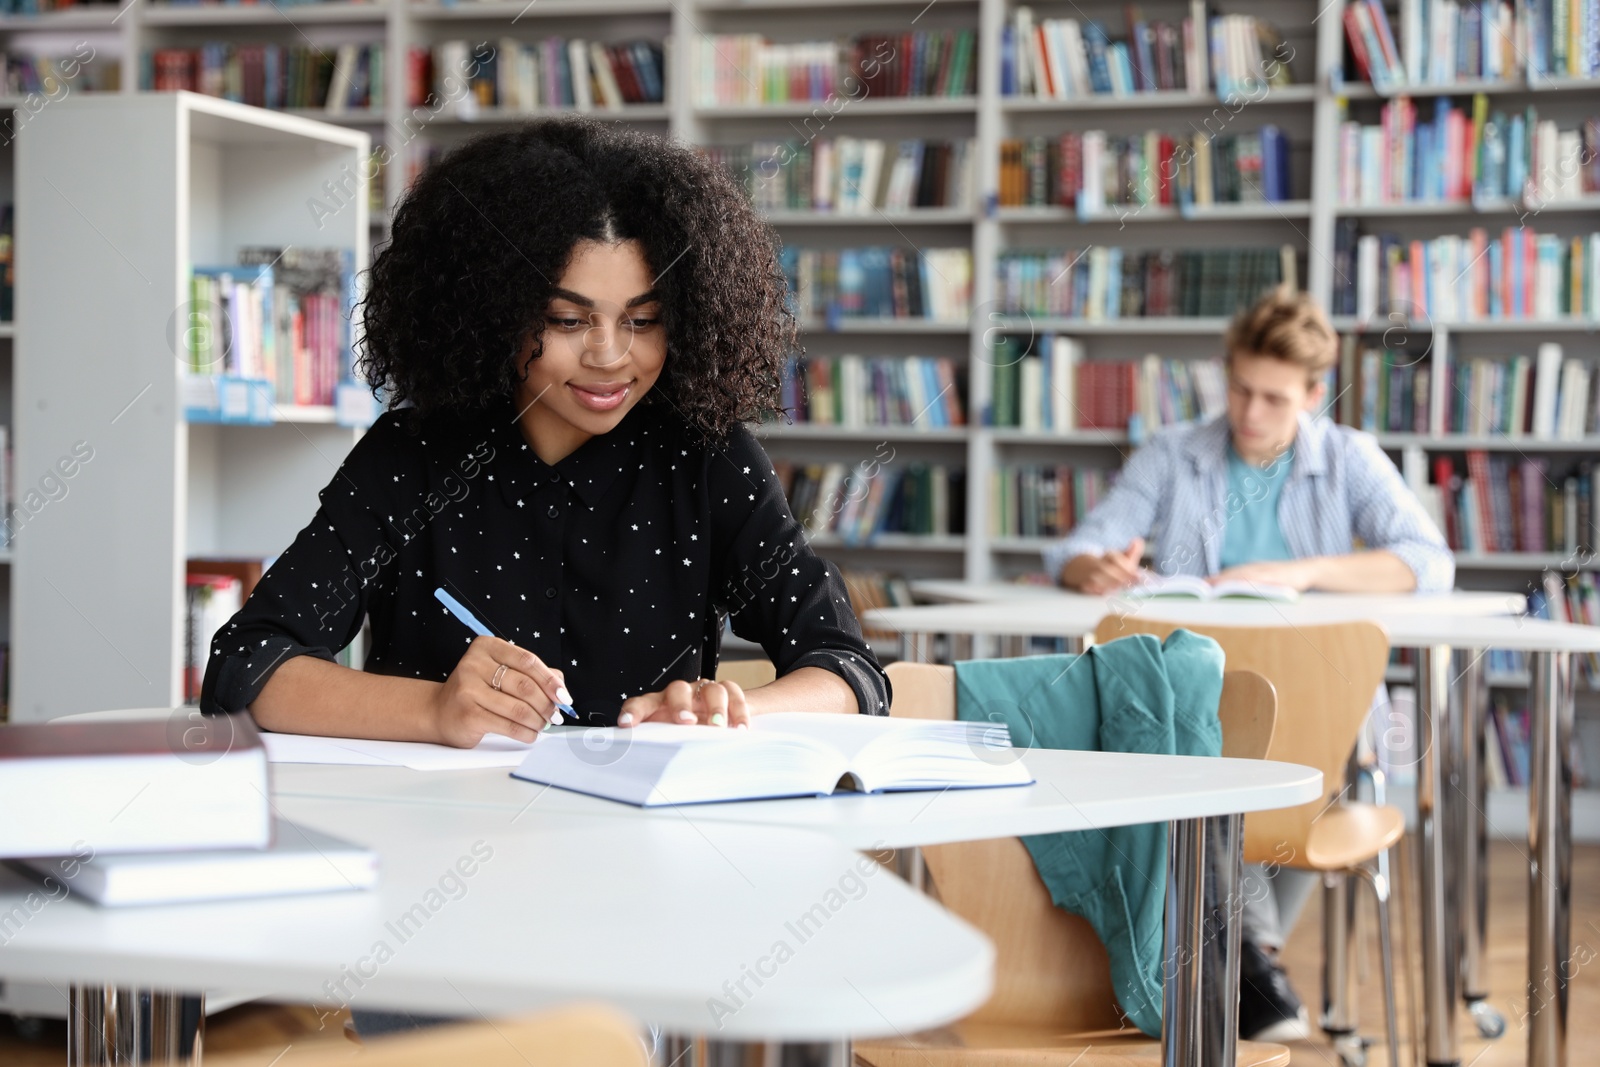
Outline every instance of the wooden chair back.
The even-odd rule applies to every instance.
[[[578,1005],[518,1018],[433,1026],[412,1033],[385,1035],[363,1040],[359,1053],[344,1042],[308,1046],[291,1058],[296,1067],[348,1067],[353,1062],[365,1067],[435,1067],[439,1064],[469,1064],[475,1067],[606,1067],[650,1067],[642,1028],[615,1009],[605,1005]],[[263,1062],[260,1053],[219,1054],[208,1051],[205,1057],[207,1067],[240,1067]]]
[[[1088,921],[1054,906],[1025,846],[1015,837],[924,847],[923,854],[931,886],[944,905],[986,934],[996,946],[995,989],[989,1001],[968,1019],[967,1023],[1048,1026],[1065,1033],[1118,1029],[1124,1025],[1111,981],[1108,955]],[[1269,682],[1244,670],[1225,672],[1219,715],[1223,725],[1225,755],[1257,759],[1272,741],[1276,697]],[[954,667],[896,662],[886,667],[893,689],[892,716],[954,720],[957,712]]]
[[[1382,627],[1371,621],[1356,621],[1336,624],[1253,627],[1233,627],[1185,624],[1181,627],[1216,639],[1225,653],[1227,668],[1255,671],[1270,681],[1277,691],[1279,730],[1275,730],[1266,758],[1314,767],[1324,774],[1324,798],[1293,808],[1253,813],[1245,819],[1245,857],[1248,862],[1273,862],[1295,866],[1294,857],[1305,857],[1313,820],[1342,793],[1346,767],[1386,669],[1390,644]],[[1095,640],[1098,644],[1137,632],[1164,638],[1180,625],[1134,615],[1106,616],[1096,629]]]
[[[763,659],[743,659],[741,660],[723,660],[719,662],[716,674],[717,681],[734,681],[741,689],[749,690],[771,683],[776,679],[775,667],[770,661]]]

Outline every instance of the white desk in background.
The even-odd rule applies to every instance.
[[[579,999],[601,999],[671,1031],[731,1040],[835,1041],[852,1036],[890,1036],[947,1023],[980,1007],[992,990],[993,948],[984,936],[874,863],[822,835],[713,822],[689,812],[665,819],[591,818],[466,807],[410,806],[283,795],[275,798],[276,809],[292,820],[374,847],[382,858],[378,889],[176,906],[100,908],[67,896],[34,911],[0,943],[0,977],[87,985],[192,990],[218,986],[256,990],[262,996],[345,1006],[493,1017]],[[0,913],[8,912],[37,886],[12,871],[0,870]]]
[[[1292,605],[1255,601],[1123,600],[1071,596],[871,610],[862,619],[867,626],[900,631],[909,659],[927,655],[933,634],[1006,637],[1047,636],[1083,640],[1118,603],[1124,611],[1168,622],[1217,625],[1298,625],[1370,618],[1385,626],[1392,646],[1418,649],[1419,752],[1424,754],[1418,776],[1418,824],[1422,845],[1421,882],[1426,1063],[1443,1066],[1460,1062],[1455,1020],[1459,981],[1469,1003],[1485,1010],[1483,979],[1483,851],[1485,834],[1481,761],[1484,716],[1480,678],[1482,654],[1490,648],[1530,652],[1532,659],[1531,729],[1533,741],[1530,795],[1529,1067],[1563,1067],[1566,1060],[1566,963],[1569,944],[1573,691],[1572,654],[1600,652],[1600,628],[1568,625],[1487,610],[1501,594],[1454,594],[1430,598],[1308,595]],[[1461,700],[1451,701],[1451,650],[1463,653]],[[1384,602],[1402,601],[1412,608],[1429,600],[1444,602],[1436,612],[1379,609]],[[1458,960],[1450,954],[1460,932],[1462,952]]]

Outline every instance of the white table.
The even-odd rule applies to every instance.
[[[820,835],[703,820],[558,817],[485,808],[417,806],[281,795],[275,805],[290,819],[375,847],[383,859],[377,890],[174,906],[103,909],[69,898],[47,904],[0,944],[0,974],[7,978],[184,989],[228,986],[323,1004],[495,1017],[577,999],[602,999],[673,1031],[730,1039],[834,1041],[847,1036],[890,1036],[950,1022],[981,1006],[992,990],[993,948],[984,936],[864,857]],[[0,870],[0,914],[37,887],[13,872]]]
[[[1321,796],[1321,773],[1298,765],[1266,761],[1040,749],[1016,751],[1037,781],[1034,786],[811,798],[645,809],[512,778],[506,770],[420,771],[395,767],[271,764],[274,794],[282,797],[355,799],[416,805],[485,808],[505,815],[607,817],[624,821],[698,826],[749,825],[818,832],[845,848],[865,850],[905,848],[981,839],[1193,819],[1299,805]]]
[[[513,779],[506,771],[419,772],[403,768],[273,765],[274,790],[282,796],[358,798],[421,809],[461,806],[538,819],[609,818],[623,822],[820,832],[846,848],[900,848],[986,838],[1168,821],[1170,826],[1166,880],[1168,977],[1165,1008],[1164,1062],[1185,1067],[1233,1067],[1237,1028],[1238,926],[1229,907],[1209,915],[1204,910],[1208,877],[1214,879],[1210,900],[1241,899],[1242,812],[1303,804],[1322,795],[1321,773],[1309,768],[1276,762],[1115,753],[1018,750],[1037,782],[1028,787],[764,801],[645,810]]]
[[[1425,1060],[1434,1066],[1459,1063],[1456,1023],[1458,960],[1454,950],[1458,932],[1464,941],[1469,1000],[1480,1005],[1483,989],[1471,989],[1482,955],[1481,843],[1484,832],[1478,759],[1484,723],[1476,685],[1465,686],[1462,716],[1451,715],[1451,649],[1467,652],[1474,664],[1489,647],[1533,653],[1533,763],[1530,790],[1530,883],[1529,980],[1533,989],[1550,991],[1540,1004],[1530,1004],[1528,1042],[1530,1067],[1561,1067],[1565,1064],[1566,978],[1562,975],[1569,948],[1571,744],[1573,705],[1571,654],[1600,651],[1600,628],[1564,625],[1491,610],[1508,604],[1503,594],[1456,594],[1442,598],[1309,595],[1292,604],[1245,601],[1126,600],[1071,595],[1025,597],[1009,603],[986,602],[872,610],[862,620],[869,626],[899,630],[909,659],[926,656],[934,633],[998,636],[1052,636],[1081,640],[1117,608],[1170,622],[1219,625],[1295,625],[1369,618],[1384,624],[1393,646],[1419,649],[1419,751],[1424,752],[1418,786],[1424,979]]]
[[[396,886],[392,870],[377,909],[307,900],[205,905],[200,911],[244,928],[238,938],[196,939],[185,909],[148,909],[129,917],[59,903],[55,920],[0,951],[0,974],[75,980],[244,984],[283,996],[316,996],[358,948],[369,953],[377,922],[409,907],[471,834],[489,826],[515,861],[495,870],[506,884],[478,897],[473,914],[452,920],[450,945],[388,964],[360,991],[367,1004],[440,1011],[447,977],[485,1011],[525,1008],[564,995],[599,995],[652,1020],[707,1032],[717,982],[773,952],[773,943],[845,873],[841,849],[897,847],[1168,820],[1170,826],[1166,879],[1164,1061],[1174,1067],[1233,1067],[1237,1026],[1238,928],[1227,905],[1208,915],[1204,902],[1239,899],[1243,812],[1302,804],[1322,795],[1321,775],[1313,769],[1271,762],[1039,750],[1018,753],[1040,781],[1027,787],[705,805],[645,811],[510,778],[506,769],[433,773],[371,766],[273,765],[273,792],[283,813],[356,840],[384,843],[406,859]],[[987,996],[987,960],[975,985],[969,929],[958,923],[941,929],[920,903],[902,916],[904,886],[880,892],[874,880],[848,936],[816,968],[849,966],[861,1000],[872,999],[877,1023],[841,1008],[801,970],[795,997],[762,988],[764,1010],[744,1009],[713,1036],[809,1037],[910,1031],[963,1015]],[[624,904],[619,891],[651,902],[617,926],[589,934],[581,924],[540,922],[566,897],[607,920]],[[696,969],[688,984],[663,982],[660,960],[695,951],[702,935],[715,939],[714,967]],[[648,946],[653,967],[640,976],[608,956],[611,945]],[[906,970],[884,960],[901,955],[901,934],[934,943],[954,929],[958,940],[914,955]],[[526,956],[560,961],[571,953],[592,957],[577,980],[556,964],[530,970]],[[531,924],[507,934],[491,918],[528,910]],[[855,981],[856,957],[873,959],[871,983]],[[285,921],[305,932],[279,942],[272,931]],[[775,868],[784,886],[770,902],[763,892]],[[705,899],[735,907],[731,915],[697,907]],[[736,881],[739,866],[758,862],[757,877]],[[927,989],[898,985],[913,970]],[[0,881],[0,908],[14,887]],[[464,936],[470,951],[463,957],[453,946]]]

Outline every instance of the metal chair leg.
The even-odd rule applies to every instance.
[[[1388,880],[1381,871],[1372,867],[1362,866],[1353,871],[1366,879],[1374,891],[1379,935],[1380,963],[1385,1009],[1386,1036],[1390,1067],[1400,1067],[1393,943],[1391,929]]]

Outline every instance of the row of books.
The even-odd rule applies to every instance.
[[[883,571],[841,567],[840,571],[857,618],[861,620],[863,636],[870,640],[896,641],[899,635],[897,631],[873,628],[865,623],[869,612],[878,608],[915,606],[916,602],[909,581],[902,575]]]
[[[92,6],[107,8],[116,6],[121,0],[0,0],[0,13],[29,15],[52,11]]]
[[[192,375],[249,379],[268,383],[275,403],[282,405],[332,405],[338,384],[353,377],[350,316],[354,293],[354,257],[348,249],[243,248],[238,265],[195,266],[191,275],[191,299],[183,332],[188,368]]]
[[[382,108],[385,89],[384,45],[378,44],[346,44],[327,49],[309,45],[281,45],[214,41],[192,48],[162,48],[142,53],[140,87],[155,91],[188,90],[264,108],[322,108],[332,112]]]
[[[991,474],[990,531],[995,537],[1060,537],[1071,531],[1107,493],[1115,478],[1115,472],[1094,468],[1078,468],[1062,465],[1016,465],[999,467]]]
[[[793,210],[858,215],[936,207],[971,208],[974,203],[974,155],[972,138],[946,141],[909,139],[898,141],[841,137],[799,141],[767,141],[746,145],[707,146],[701,151],[724,165],[741,180],[756,206],[763,211]]]
[[[60,96],[65,86],[76,92],[117,91],[120,87],[120,63],[85,61],[81,53],[74,55],[8,51],[0,54],[0,91],[9,96],[41,94],[53,97]]]
[[[964,322],[970,314],[972,286],[972,256],[970,248],[929,248],[916,250],[882,247],[819,249],[784,245],[779,261],[789,284],[792,311],[803,324],[836,322],[856,318],[922,319],[949,322]]]
[[[917,356],[875,358],[858,355],[844,355],[836,358],[816,357],[788,361],[784,367],[781,406],[795,422],[848,427],[889,426],[932,429],[966,424],[960,377],[953,359]]]
[[[15,318],[15,219],[14,204],[8,201],[0,205],[0,322],[13,322]]]
[[[1152,354],[1136,360],[1084,360],[1081,345],[1072,339],[1046,333],[1035,339],[1029,352],[1023,353],[1024,339],[1007,335],[996,340],[991,357],[991,405],[985,413],[987,425],[1064,433],[1092,429],[1127,431],[1137,439],[1157,427],[1212,417],[1226,410],[1226,379],[1220,361],[1174,359]]]
[[[1123,318],[1185,316],[1228,316],[1254,301],[1266,290],[1285,283],[1298,287],[1299,267],[1294,246],[1141,251],[1098,245],[1060,252],[1007,251],[999,254],[996,300],[1004,313],[1100,320]]]
[[[1406,96],[1396,97],[1382,108],[1380,124],[1342,123],[1339,138],[1338,197],[1343,204],[1368,204],[1428,200],[1462,201],[1525,196],[1534,206],[1600,193],[1600,117],[1585,120],[1578,129],[1560,130],[1554,121],[1539,121],[1535,107],[1508,117],[1503,110],[1490,111],[1486,94],[1474,94],[1470,112],[1444,97],[1435,98],[1433,120],[1418,122],[1416,102]]]
[[[1540,583],[1528,593],[1528,613],[1531,617],[1573,624],[1600,625],[1600,580],[1594,572],[1562,573],[1547,571],[1541,575]],[[1585,679],[1590,687],[1600,689],[1600,654],[1586,653],[1573,658],[1580,678]],[[1527,653],[1509,651],[1504,667],[1508,671],[1523,672],[1527,670]]]
[[[821,464],[797,464],[779,460],[774,467],[789,500],[791,511],[811,535],[832,534],[851,545],[868,543],[877,534],[890,533],[930,536],[960,535],[965,529],[965,469],[936,464],[912,463],[897,467],[879,467],[869,472],[865,464],[851,465],[840,462]]]
[[[503,36],[494,43],[451,40],[408,50],[408,107],[427,105],[430,93],[467,118],[478,108],[493,108],[525,114],[542,108],[617,109],[631,104],[660,103],[665,99],[666,75],[665,44],[644,39],[610,44],[576,38],[549,37],[537,42]]]
[[[1593,77],[1600,72],[1600,11],[1582,0],[1544,0],[1529,4],[1515,4],[1507,0],[1464,3],[1457,0],[1399,0],[1397,32],[1380,0],[1356,0],[1345,8],[1344,26],[1351,56],[1350,72],[1386,92],[1409,86],[1448,84],[1470,80],[1511,80],[1549,76]]]
[[[976,35],[972,30],[921,30],[903,34],[861,34],[842,40],[776,44],[759,34],[699,35],[695,42],[696,103],[706,107],[842,99],[969,96],[975,94],[977,62]]]
[[[1564,476],[1552,472],[1549,458],[1496,454],[1470,449],[1461,463],[1449,456],[1433,456],[1432,483],[1420,498],[1434,515],[1452,550],[1470,553],[1592,553],[1600,540],[1595,527],[1594,493],[1596,489],[1594,465],[1586,460]]]
[[[1466,236],[1446,235],[1428,240],[1406,240],[1394,234],[1368,234],[1355,236],[1352,273],[1340,276],[1352,259],[1339,256],[1357,230],[1341,226],[1336,228],[1335,313],[1352,313],[1364,322],[1393,313],[1414,322],[1452,322],[1490,319],[1576,317],[1600,317],[1600,272],[1595,265],[1600,253],[1600,232],[1566,238],[1520,226],[1507,226],[1498,239],[1491,239],[1484,228],[1474,228]]]
[[[1552,342],[1540,344],[1536,357],[1518,354],[1496,357],[1434,357],[1425,360],[1412,353],[1390,351],[1369,345],[1351,357],[1354,338],[1347,338],[1341,373],[1352,387],[1340,399],[1360,414],[1354,424],[1371,432],[1438,433],[1483,436],[1529,437],[1535,440],[1580,440],[1600,435],[1600,376],[1591,362],[1564,356],[1562,346]],[[1441,375],[1439,397],[1433,395],[1434,377]]]
[[[1001,94],[1054,99],[1079,99],[1095,95],[1121,95],[1157,91],[1215,92],[1225,99],[1292,82],[1287,60],[1293,54],[1273,26],[1251,15],[1208,16],[1204,2],[1192,0],[1189,16],[1176,23],[1146,21],[1136,6],[1126,7],[1127,40],[1112,41],[1100,22],[1070,18],[1034,20],[1032,8],[1019,5],[1001,35]]]
[[[1096,130],[1001,141],[998,202],[1002,206],[1063,206],[1087,215],[1105,211],[1108,205],[1156,205],[1207,206],[1220,203],[1285,201],[1292,198],[1289,141],[1278,126],[1265,124],[1256,132],[1215,135],[1203,133],[1173,135],[1157,131],[1123,137]]]

